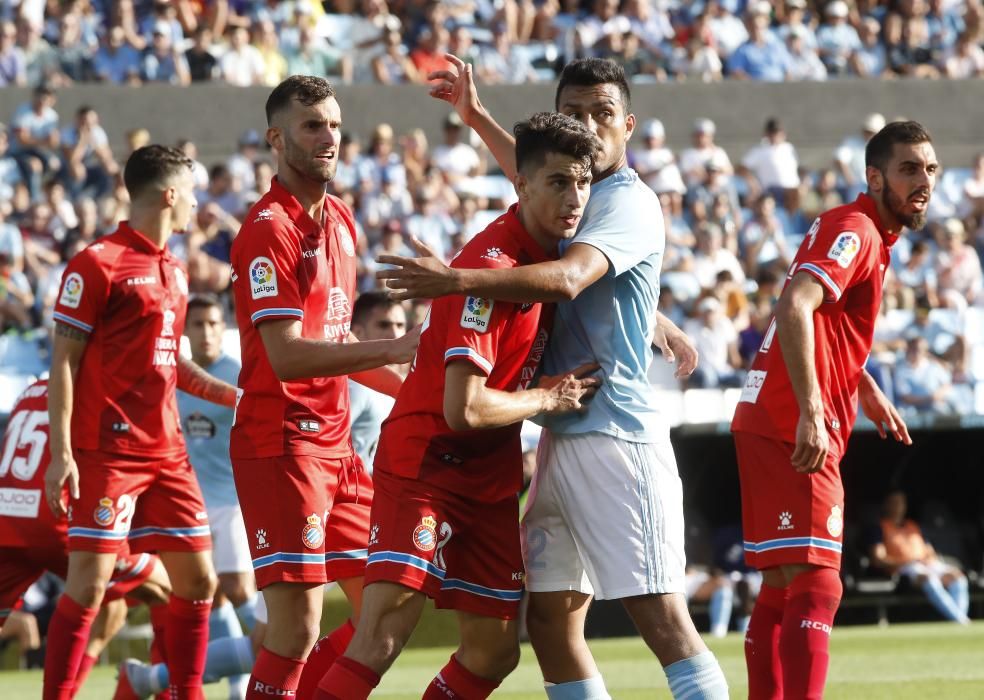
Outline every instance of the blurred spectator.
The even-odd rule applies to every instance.
[[[198,197],[200,207],[211,202],[216,204],[225,212],[234,216],[239,216],[243,211],[242,188],[237,185],[234,175],[225,164],[216,164],[209,170],[209,185],[205,192]]]
[[[777,82],[785,80],[789,70],[789,56],[782,42],[773,35],[769,29],[772,7],[767,0],[754,0],[748,10],[746,23],[749,36],[748,40],[735,50],[727,60],[727,74],[733,78]]]
[[[606,37],[612,34],[617,34],[621,35],[631,30],[631,24],[627,18],[618,13],[619,7],[619,0],[594,0],[591,4],[591,12],[584,17],[576,24],[575,47],[581,55],[592,56],[597,54],[596,46]]]
[[[784,42],[788,42],[789,37],[794,34],[799,34],[804,47],[815,51],[817,47],[817,41],[815,32],[811,22],[807,21],[807,5],[806,0],[786,0],[785,5],[785,11],[780,24],[775,30],[776,35]]]
[[[442,130],[445,142],[435,147],[432,153],[432,163],[443,172],[449,183],[453,185],[464,177],[478,174],[481,161],[477,152],[472,146],[462,140],[464,124],[457,112],[450,112],[443,122]]]
[[[62,15],[59,22],[57,43],[55,49],[58,62],[58,83],[63,84],[90,80],[92,54],[90,48],[83,43],[79,16],[72,12],[67,12]]]
[[[36,23],[26,18],[22,18],[18,25],[18,38],[17,43],[24,55],[27,85],[37,86],[47,82],[58,73],[58,59],[57,52],[42,35],[40,23]]]
[[[9,132],[6,126],[0,123],[0,212],[13,198],[15,185],[22,182],[22,176],[18,163],[10,152]]]
[[[351,57],[333,47],[318,37],[313,26],[305,23],[300,29],[299,42],[296,48],[285,52],[287,59],[287,75],[307,75],[336,76],[340,78],[342,83],[350,83],[353,79],[353,65]]]
[[[852,202],[859,194],[867,189],[865,161],[865,147],[870,139],[885,126],[885,118],[879,113],[870,113],[861,125],[860,134],[846,137],[837,148],[834,154],[834,164],[840,175],[845,192],[845,199]]]
[[[925,240],[917,240],[913,244],[907,261],[894,267],[895,274],[901,287],[901,292],[908,297],[902,308],[915,308],[920,306],[939,307],[939,301],[937,291],[937,275],[931,260],[931,249]]]
[[[259,149],[264,143],[259,133],[254,129],[249,129],[240,136],[237,145],[237,152],[226,161],[226,166],[233,179],[233,189],[239,192],[251,192],[256,190],[255,165],[259,157]]]
[[[172,32],[170,26],[166,23],[158,23],[153,27],[151,44],[144,52],[142,59],[142,68],[141,75],[142,79],[148,82],[160,82],[181,85],[186,85],[190,83],[190,76],[187,62],[184,56],[172,42]]]
[[[11,86],[23,86],[27,84],[26,63],[23,53],[16,43],[17,33],[15,23],[3,20],[0,24],[0,87]]]
[[[34,304],[34,297],[30,283],[24,273],[15,268],[11,257],[6,252],[0,252],[0,333],[11,327],[22,330],[26,330],[32,327],[30,311]]]
[[[358,139],[349,132],[344,132],[341,136],[339,144],[339,152],[337,158],[336,173],[331,185],[338,190],[347,191],[356,191],[360,182],[359,165],[361,158],[360,153],[361,145]]]
[[[181,139],[176,143],[176,147],[187,157],[192,160],[192,169],[196,192],[201,192],[207,188],[209,179],[208,171],[202,163],[198,159],[198,150],[196,145],[190,139]]]
[[[417,79],[421,82],[426,81],[429,73],[442,70],[449,70],[453,67],[444,56],[449,50],[449,31],[442,25],[435,25],[427,28],[422,32],[418,40],[416,48],[410,53],[410,58],[417,71]]]
[[[56,172],[62,167],[56,151],[59,145],[59,117],[54,108],[56,101],[55,93],[47,86],[40,86],[34,89],[31,101],[16,108],[11,119],[11,132],[13,136],[11,152],[16,160],[33,198],[40,197],[41,175]]]
[[[108,136],[100,124],[97,112],[89,106],[82,106],[77,110],[75,123],[62,130],[61,142],[64,165],[65,181],[73,197],[88,196],[100,198],[110,191],[113,179],[119,172],[119,167],[110,148]]]
[[[711,35],[695,34],[690,37],[684,47],[674,47],[671,63],[671,71],[678,80],[693,78],[701,82],[715,82],[721,80],[723,76],[723,62],[713,45]]]
[[[984,76],[984,51],[979,44],[975,42],[975,37],[966,32],[962,32],[945,60],[944,67],[947,77],[958,79],[964,79]]]
[[[0,630],[0,643],[5,643],[12,640],[18,644],[18,668],[27,668],[27,660],[31,652],[41,648],[41,640],[37,618],[32,613],[18,609],[14,609],[9,611],[3,626]],[[0,301],[0,308],[4,303]]]
[[[950,412],[947,401],[951,392],[951,377],[949,371],[940,363],[929,355],[929,346],[927,340],[921,336],[908,339],[906,343],[904,359],[900,361],[895,371],[895,390],[897,402],[901,410],[910,412]]]
[[[703,289],[710,289],[714,287],[720,272],[728,271],[735,282],[742,283],[745,279],[745,274],[736,256],[729,250],[723,247],[723,233],[720,226],[712,222],[708,222],[703,224],[696,229],[697,247],[694,254],[693,273]]]
[[[845,200],[838,187],[837,173],[832,169],[828,168],[820,171],[815,175],[814,181],[808,178],[801,183],[803,193],[800,198],[802,213],[806,220],[812,222],[822,213],[843,204]]]
[[[824,7],[824,22],[817,30],[816,35],[819,54],[830,76],[839,76],[847,74],[850,60],[852,55],[861,48],[861,41],[855,28],[848,22],[849,8],[845,0],[834,0]]]
[[[861,77],[878,78],[890,75],[887,50],[881,39],[881,26],[877,20],[871,17],[862,18],[859,31],[859,44],[850,58],[850,64],[853,74]]]
[[[967,244],[965,227],[961,219],[951,218],[936,228],[936,240],[938,248],[936,263],[936,271],[940,301],[943,306],[959,309],[963,309],[979,300],[984,284],[980,259],[973,247]]]
[[[701,360],[697,368],[689,379],[689,386],[697,388],[732,387],[742,386],[743,376],[739,371],[743,365],[737,346],[738,335],[732,323],[723,312],[721,302],[714,297],[709,296],[704,298],[697,304],[696,317],[685,322],[684,329],[696,345]]]
[[[228,48],[219,60],[219,68],[224,80],[234,86],[246,87],[265,84],[266,66],[262,56],[257,48],[249,43],[249,30],[243,27],[231,27],[228,31]]]
[[[423,82],[417,67],[408,55],[405,47],[402,43],[401,36],[397,31],[391,31],[386,34],[384,51],[372,59],[373,75],[377,83],[386,84],[395,84]]]
[[[141,66],[141,56],[139,51],[127,42],[125,29],[118,25],[114,25],[104,34],[102,46],[97,50],[92,62],[92,72],[94,79],[117,84],[140,82]]]
[[[940,73],[937,67],[940,57],[937,51],[932,48],[925,18],[913,16],[905,19],[902,28],[901,40],[890,45],[889,52],[889,65],[899,75],[918,78],[938,78]]]
[[[712,119],[700,118],[695,121],[691,134],[692,147],[682,150],[679,160],[679,167],[688,187],[700,184],[706,180],[708,165],[713,161],[723,174],[730,175],[733,171],[732,165],[727,153],[719,146],[714,143],[716,127]]]
[[[493,40],[491,46],[481,54],[481,59],[476,66],[479,77],[485,82],[491,84],[519,84],[537,81],[537,74],[532,63],[525,52],[510,40],[507,25],[500,23],[493,27]]]
[[[754,183],[765,192],[771,194],[778,202],[785,203],[787,194],[797,191],[800,181],[798,170],[798,161],[795,149],[787,140],[785,131],[779,119],[772,117],[765,124],[764,137],[760,143],[748,151],[742,160],[741,169],[743,175],[750,175],[754,177]]]
[[[742,228],[739,235],[743,264],[749,274],[754,276],[760,268],[773,267],[786,268],[792,262],[792,253],[786,241],[786,234],[779,219],[776,215],[776,205],[774,197],[766,193],[760,196],[754,205],[752,217]]]
[[[373,131],[370,139],[368,153],[359,162],[359,171],[360,190],[364,193],[369,193],[377,191],[382,188],[383,171],[388,170],[403,170],[399,155],[394,152],[394,136],[392,127],[385,123],[379,123]]]
[[[672,152],[665,144],[665,130],[662,122],[657,119],[650,119],[642,125],[641,132],[644,139],[644,147],[630,151],[630,161],[640,177],[657,194],[665,192],[675,192],[682,195],[687,191]]]
[[[275,27],[271,20],[263,20],[254,24],[253,28],[254,46],[264,66],[261,77],[260,84],[275,87],[288,75],[288,68],[287,61],[283,54]]]
[[[801,27],[796,27],[789,33],[786,44],[789,57],[787,77],[789,80],[800,81],[805,80],[822,81],[827,79],[827,70],[818,55],[816,49],[806,43],[807,31]]]
[[[745,369],[749,369],[764,341],[767,332],[771,324],[774,307],[772,300],[766,294],[756,294],[751,303],[749,313],[749,325],[739,333],[738,348]]]
[[[189,70],[191,82],[205,82],[215,80],[222,76],[217,58],[212,52],[213,35],[210,28],[206,24],[201,24],[193,31],[193,44],[184,54]]]
[[[749,39],[749,33],[741,19],[724,6],[721,0],[706,0],[704,11],[708,18],[708,23],[716,45],[723,60],[727,61],[732,54]],[[763,14],[766,10],[763,6],[755,9]]]
[[[963,194],[967,201],[963,204],[964,214],[975,217],[984,225],[984,153],[978,153],[974,159],[972,172],[963,185]]]

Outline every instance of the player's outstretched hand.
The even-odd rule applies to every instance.
[[[381,255],[376,258],[377,263],[394,267],[376,271],[376,278],[385,282],[389,289],[391,298],[402,301],[417,298],[435,298],[457,293],[455,271],[444,263],[442,259],[424,243],[413,237],[410,242],[420,257],[412,258],[390,255]]]
[[[542,377],[538,383],[538,387],[548,391],[547,413],[554,414],[565,413],[584,410],[588,401],[593,397],[601,383],[600,378],[589,376],[601,368],[597,363],[590,363],[581,366],[564,375]]]
[[[896,441],[911,446],[912,441],[905,423],[900,414],[873,380],[868,381],[866,376],[859,386],[859,402],[864,415],[874,423],[881,438],[885,440],[890,432]]]
[[[461,117],[465,125],[471,126],[473,117],[482,110],[473,77],[471,65],[467,64],[452,54],[446,52],[445,57],[452,65],[452,70],[443,70],[430,72],[427,76],[427,80],[431,83],[429,93],[432,97],[448,102]]]
[[[72,456],[63,457],[52,454],[51,460],[45,474],[45,495],[49,507],[56,517],[60,518],[67,515],[67,505],[64,501],[63,496],[64,489],[67,484],[70,500],[79,499],[79,475],[77,466]]]
[[[813,473],[818,471],[822,468],[829,450],[829,439],[824,420],[824,416],[821,411],[818,416],[811,416],[802,412],[797,424],[795,448],[791,457],[791,464],[798,473]]]
[[[392,364],[404,364],[412,361],[416,353],[422,328],[422,326],[417,326],[409,331],[404,335],[392,341],[395,349],[394,359]]]
[[[696,346],[686,334],[675,326],[660,323],[656,325],[653,343],[661,352],[667,363],[676,363],[675,378],[684,379],[690,376],[697,367],[699,356]]]

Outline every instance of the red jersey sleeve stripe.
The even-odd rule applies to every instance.
[[[811,263],[804,263],[799,266],[798,271],[805,271],[816,277],[828,290],[833,296],[835,301],[840,299],[842,292],[839,287],[827,273],[821,268]]]
[[[54,312],[53,317],[55,320],[91,333],[94,327],[79,320],[59,312]]]
[[[453,360],[464,359],[470,361],[488,374],[492,374],[493,364],[483,357],[472,348],[462,347],[455,347],[447,350],[444,357],[445,363]]]
[[[275,317],[285,317],[302,319],[304,314],[302,309],[294,308],[270,308],[260,310],[252,314],[251,318],[251,322],[255,325],[258,321]]]

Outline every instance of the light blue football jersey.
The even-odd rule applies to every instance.
[[[203,400],[179,390],[177,394],[179,412],[186,441],[189,459],[195,472],[208,510],[215,507],[238,505],[238,498],[234,483],[229,452],[230,434],[234,416],[233,409]],[[211,366],[202,368],[210,374],[236,387],[241,366],[235,359],[223,354]]]
[[[561,252],[574,243],[588,244],[603,252],[611,264],[607,273],[572,301],[558,303],[553,329],[544,361],[544,374],[557,375],[586,363],[599,362],[602,385],[585,413],[542,417],[543,426],[558,434],[598,432],[637,442],[658,442],[668,438],[668,425],[659,410],[647,373],[653,354],[654,316],[659,295],[659,276],[665,245],[664,223],[658,197],[628,166],[592,186],[590,196],[575,238],[561,243]]]

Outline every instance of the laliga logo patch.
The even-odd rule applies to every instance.
[[[460,323],[461,328],[472,328],[482,333],[487,332],[494,304],[494,300],[475,297],[467,297],[465,301]]]
[[[841,508],[835,504],[832,508],[826,524],[828,533],[833,537],[839,537],[843,530],[843,517]]]
[[[319,516],[312,514],[307,517],[307,522],[302,531],[302,541],[305,547],[312,549],[319,549],[324,539],[324,534]]]
[[[270,258],[260,256],[254,259],[249,266],[249,273],[251,288],[251,295],[253,299],[276,296],[278,293],[278,289],[276,271]]]
[[[435,548],[437,539],[436,530],[436,521],[434,517],[425,515],[415,529],[412,536],[412,540],[415,546],[420,550],[424,552],[432,551]]]
[[[337,229],[342,249],[349,257],[354,257],[355,253],[355,248],[353,242],[351,233],[347,226],[344,222],[339,222]]]
[[[114,519],[116,514],[113,504],[113,501],[107,497],[103,497],[98,503],[93,515],[95,522],[99,525],[105,527],[111,525]]]
[[[841,267],[846,269],[856,256],[860,249],[860,240],[856,233],[850,232],[842,232],[837,238],[828,253],[828,258],[835,261]]]
[[[65,280],[59,302],[62,305],[71,308],[78,308],[81,300],[84,288],[84,281],[80,274],[73,272],[68,275]]]

